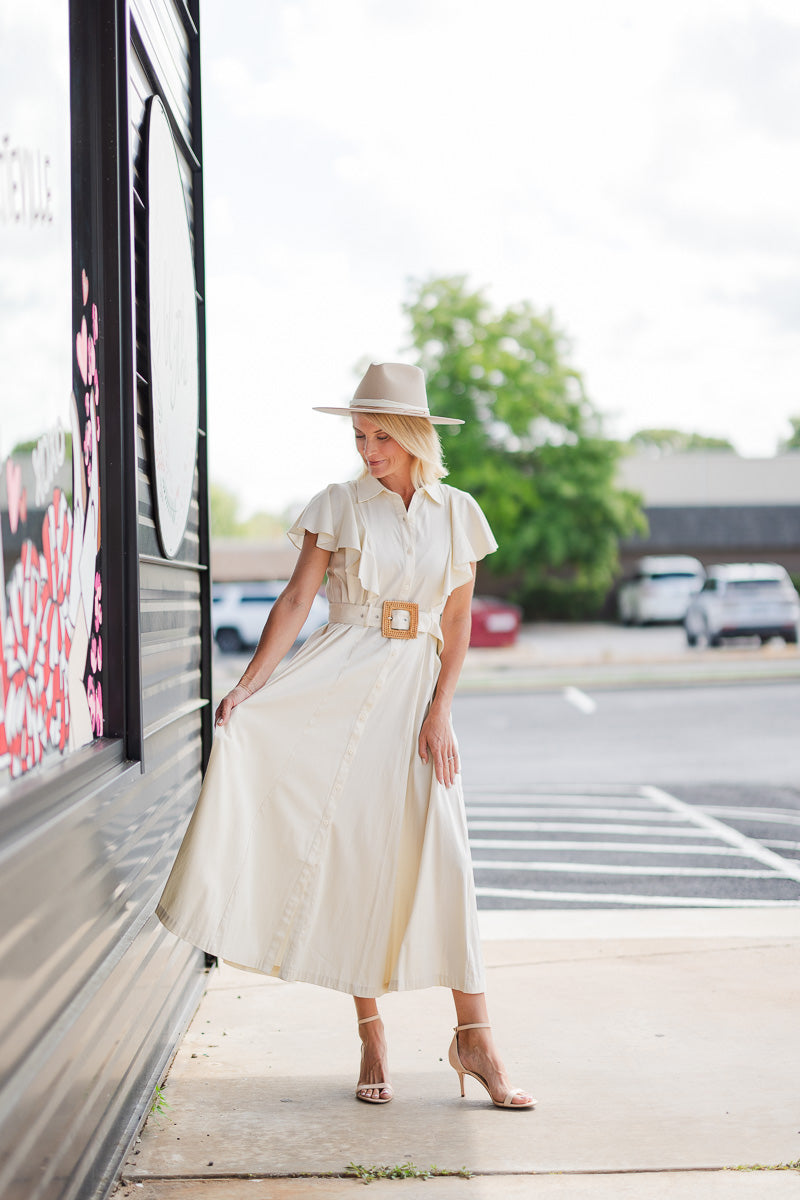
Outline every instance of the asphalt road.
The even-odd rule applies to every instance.
[[[679,629],[624,630],[614,626],[530,627],[514,651],[471,651],[465,668],[466,686],[456,698],[454,716],[460,744],[476,881],[481,908],[681,907],[779,904],[800,905],[800,758],[796,749],[800,688],[797,652],[778,643],[768,647],[733,645],[720,652],[689,654]],[[248,655],[215,656],[215,693],[218,697],[240,677]]]
[[[585,692],[570,686],[549,693],[460,695],[453,711],[460,744],[476,883],[480,908],[698,907],[800,904],[800,771],[796,748],[797,714],[800,710],[800,685],[778,682],[765,685],[743,684],[703,687],[614,689]]]

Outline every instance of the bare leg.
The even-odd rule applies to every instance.
[[[359,1083],[368,1085],[358,1089],[360,1094],[373,1099],[388,1099],[392,1094],[390,1088],[378,1089],[368,1087],[370,1083],[388,1082],[387,1050],[382,1020],[378,1019],[359,1026],[358,1030],[363,1044],[363,1048]],[[361,1020],[378,1015],[377,1000],[371,997],[354,997],[357,1019]]]
[[[501,1102],[512,1087],[494,1042],[491,1028],[465,1030],[458,1034],[458,1050],[463,1065],[486,1078],[492,1098]],[[458,1025],[488,1023],[489,1019],[485,993],[465,993],[452,989]],[[532,1100],[532,1096],[524,1092],[513,1099],[512,1104],[527,1104]]]

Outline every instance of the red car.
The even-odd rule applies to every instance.
[[[521,622],[522,610],[517,606],[496,599],[477,597],[473,597],[471,609],[472,615],[472,628],[470,640],[470,647],[501,647],[510,646],[515,643]]]

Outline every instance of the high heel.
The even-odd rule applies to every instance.
[[[393,1099],[392,1086],[385,1082],[365,1083],[359,1080],[355,1093],[357,1099],[363,1102],[373,1104],[387,1104]],[[365,1090],[378,1091],[389,1091],[390,1095],[386,1097],[373,1097],[359,1094]],[[379,1014],[358,1020],[358,1026],[380,1019]],[[362,1071],[365,1045],[362,1041],[361,1052]]]
[[[528,1110],[533,1108],[537,1102],[533,1099],[521,1104],[513,1104],[514,1097],[526,1094],[523,1090],[518,1088],[510,1090],[501,1101],[495,1100],[491,1093],[486,1079],[475,1071],[470,1070],[463,1065],[460,1058],[458,1048],[458,1032],[465,1030],[483,1028],[492,1028],[488,1023],[475,1023],[455,1026],[454,1036],[449,1049],[449,1060],[450,1064],[458,1074],[461,1088],[461,1096],[465,1097],[464,1076],[469,1075],[478,1081],[485,1089],[489,1095],[493,1105],[499,1108]]]

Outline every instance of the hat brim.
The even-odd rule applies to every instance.
[[[344,415],[348,416],[361,413],[375,415],[380,415],[379,410],[369,404],[344,407],[327,407],[313,406],[313,411],[336,415]],[[394,411],[385,415],[417,417],[429,420],[432,424],[449,425],[457,425],[464,424],[465,420],[439,416],[421,412],[417,410],[410,409],[403,412]]]

